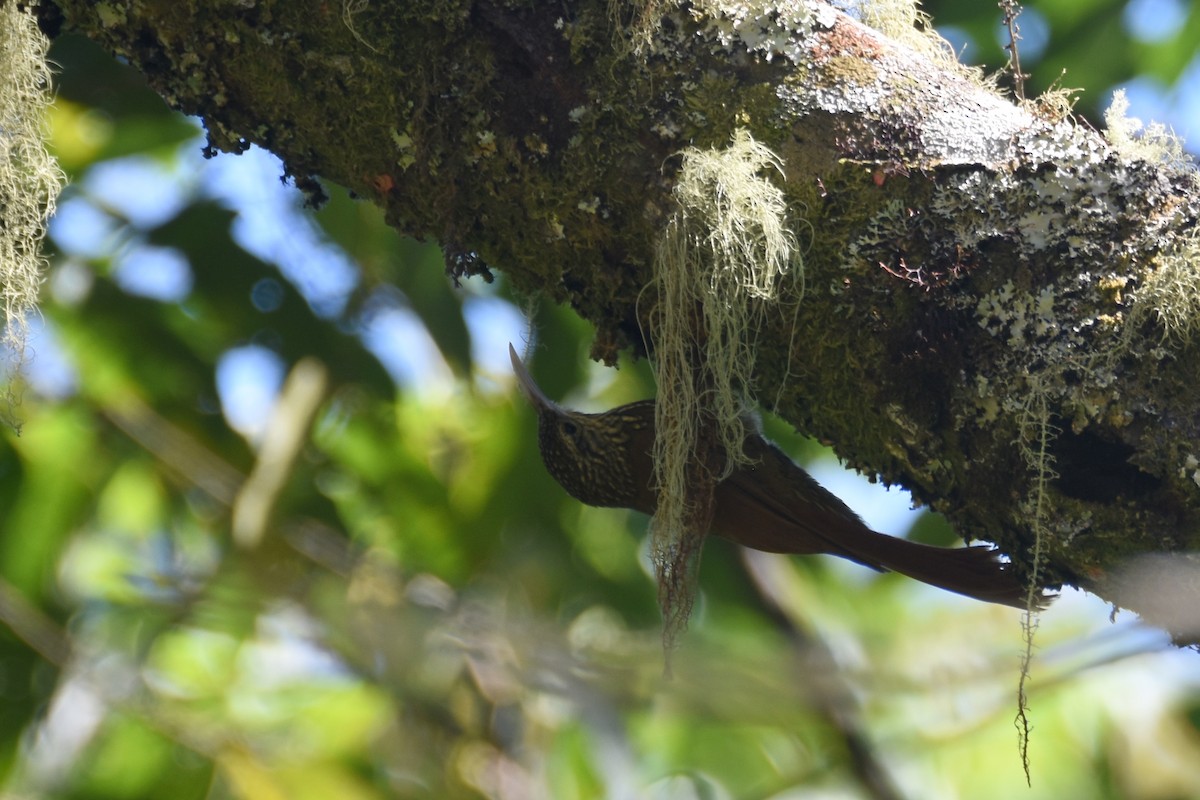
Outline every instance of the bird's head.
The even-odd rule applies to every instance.
[[[574,497],[588,505],[645,509],[650,462],[645,442],[652,439],[653,403],[648,401],[627,405],[600,414],[589,414],[562,408],[545,396],[510,343],[510,356],[520,389],[537,413],[539,449],[548,472]]]

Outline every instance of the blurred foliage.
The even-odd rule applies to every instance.
[[[1110,101],[1112,89],[1136,79],[1147,81],[1167,92],[1188,70],[1193,77],[1178,88],[1194,95],[1194,77],[1200,69],[1200,5],[1192,0],[1037,0],[1020,4],[1024,11],[1018,19],[1018,49],[1023,71],[1029,75],[1025,93],[1032,97],[1055,85],[1079,89],[1076,112],[1097,128],[1102,128],[1103,113]],[[924,0],[921,7],[933,17],[935,28],[948,31],[947,36],[968,62],[984,66],[989,73],[1004,70],[1009,59],[1009,36],[996,3],[965,3],[952,0]],[[1195,99],[1182,103],[1194,115]],[[1011,89],[1011,79],[1006,74],[1000,84]],[[1158,119],[1170,125],[1176,120]]]
[[[589,330],[568,311],[513,297],[503,283],[452,288],[435,246],[396,237],[375,209],[330,186],[331,201],[320,213],[288,217],[280,242],[318,241],[277,258],[259,242],[266,198],[225,172],[199,162],[196,124],[167,111],[139,78],[78,38],[62,38],[52,54],[62,71],[53,142],[74,183],[59,219],[44,301],[45,324],[22,412],[24,432],[0,438],[0,776],[8,798],[491,798],[1026,797],[1155,798],[1200,796],[1200,702],[1191,654],[1149,655],[1163,640],[1129,625],[1110,629],[1095,606],[1070,597],[1045,616],[1033,686],[1033,790],[1025,790],[1012,724],[1020,638],[1019,616],[845,564],[747,554],[719,541],[706,548],[700,605],[670,681],[663,680],[656,605],[637,515],[579,507],[550,480],[537,457],[533,415],[517,399],[503,364],[510,329],[478,323],[471,309],[532,309],[540,342],[532,366],[549,394],[596,409],[650,394],[645,365],[626,365],[617,379],[584,361]],[[1153,65],[1139,48],[1111,35],[1117,3],[1056,3],[1046,62],[1073,61],[1070,84],[1119,80]],[[281,389],[266,368],[220,383],[232,352],[267,353],[283,372],[312,357],[329,368],[327,398],[314,419],[278,431],[236,420],[239,385],[264,385],[272,400]],[[251,473],[264,468],[263,437],[281,435],[301,445],[271,505],[266,537],[253,548],[234,545],[230,521]],[[184,256],[185,273],[157,297],[131,265],[164,249]],[[994,8],[929,4],[933,13],[987,41],[999,21]],[[121,191],[143,174],[173,188],[155,214],[136,213]],[[354,277],[332,301],[313,286],[342,252],[352,258]],[[820,457],[820,450],[770,419],[767,430],[800,456]],[[425,371],[396,372],[390,358],[427,352],[436,359]],[[923,540],[946,542],[951,536],[928,515],[918,526]],[[1179,59],[1160,53],[1153,69],[1178,71]],[[419,322],[414,328],[372,327],[396,317]],[[1102,59],[1083,45],[1104,30]]]

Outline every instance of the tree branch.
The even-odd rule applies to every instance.
[[[1040,117],[1034,104],[1012,104],[935,43],[900,45],[816,0],[773,3],[712,0],[663,5],[664,15],[640,49],[625,43],[603,0],[515,5],[495,0],[409,0],[354,4],[351,29],[337,3],[229,3],[220,16],[179,4],[119,4],[58,0],[65,21],[141,69],[170,104],[204,118],[213,147],[235,151],[254,141],[281,155],[302,187],[318,174],[375,199],[401,232],[438,239],[459,272],[502,268],[519,290],[570,303],[597,326],[594,355],[611,361],[622,347],[638,350],[656,298],[646,288],[657,243],[672,209],[671,187],[683,146],[724,147],[741,127],[781,156],[793,230],[805,245],[806,294],[800,311],[769,318],[757,339],[757,390],[800,430],[832,443],[848,464],[903,486],[950,518],[963,535],[995,541],[1027,572],[1039,507],[1045,583],[1070,582],[1125,603],[1118,567],[1137,553],[1194,549],[1200,544],[1198,351],[1165,336],[1160,320],[1178,312],[1172,295],[1145,291],[1167,267],[1183,265],[1185,287],[1200,249],[1189,235],[1200,213],[1195,173],[1175,160],[1137,154],[1070,120]],[[1021,452],[1031,424],[1053,426],[1053,481]]]

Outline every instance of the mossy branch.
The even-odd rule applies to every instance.
[[[705,280],[716,271],[703,211],[685,206],[662,165],[690,142],[712,143],[739,125],[770,126],[772,149],[786,165],[786,183],[766,161],[757,177],[782,188],[821,232],[804,251],[808,292],[803,309],[752,333],[760,391],[770,391],[781,415],[834,447],[846,462],[939,506],[959,531],[995,542],[1026,575],[1033,538],[1028,509],[1011,501],[1029,487],[1027,475],[1012,472],[1013,446],[994,430],[1015,431],[1029,368],[1042,370],[1052,419],[1064,421],[1056,466],[1082,493],[1056,482],[1048,487],[1042,579],[1112,594],[1104,576],[1132,554],[1196,549],[1200,502],[1193,475],[1200,452],[1195,376],[1200,350],[1184,345],[1195,315],[1190,236],[1200,218],[1200,183],[1154,125],[1137,131],[1120,113],[1108,139],[1070,120],[1061,91],[1048,102],[1018,104],[919,42],[896,41],[924,28],[911,5],[878,0],[857,20],[824,3],[694,2],[619,2],[615,23],[607,0],[562,9],[495,1],[338,2],[325,20],[290,4],[277,4],[269,26],[258,13],[204,14],[192,4],[134,3],[111,15],[111,3],[54,0],[74,26],[144,71],[176,106],[204,118],[214,148],[238,149],[253,140],[276,151],[298,177],[319,174],[378,200],[404,232],[440,240],[477,270],[502,267],[520,290],[571,304],[598,328],[592,352],[606,361],[637,347],[638,323],[657,348],[660,320],[652,315],[652,263],[699,264]],[[707,289],[678,306],[689,344],[679,364],[702,366],[709,346]],[[1100,460],[1135,480],[1113,495],[1093,466]],[[654,37],[637,58],[636,21],[670,18],[642,29]],[[702,407],[712,391],[702,372],[687,372]],[[376,50],[362,46],[336,17],[339,6]],[[318,64],[297,82],[296,63]],[[896,278],[911,274],[927,278],[921,286]]]

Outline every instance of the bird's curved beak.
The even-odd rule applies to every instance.
[[[520,390],[529,402],[539,411],[556,407],[554,403],[548,399],[535,382],[527,368],[518,355],[513,345],[509,344],[510,357]]]

